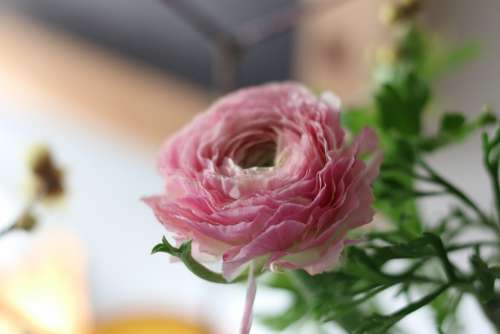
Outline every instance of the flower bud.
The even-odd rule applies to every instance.
[[[36,217],[31,213],[30,212],[26,212],[20,217],[19,217],[14,226],[13,229],[22,230],[29,232],[33,230],[38,225],[38,221]]]
[[[64,172],[55,164],[49,149],[45,146],[36,146],[31,151],[28,157],[29,159],[29,166],[35,182],[36,192],[38,194],[42,194],[43,198],[54,198],[62,196],[64,193]]]
[[[392,25],[406,21],[410,20],[416,16],[420,10],[422,5],[421,0],[401,0],[389,3],[382,7],[380,13],[380,20],[384,23],[388,25]]]

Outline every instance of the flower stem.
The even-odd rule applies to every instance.
[[[482,247],[483,246],[498,247],[499,243],[496,241],[480,241],[478,242],[472,242],[460,244],[454,244],[447,247],[446,248],[446,252],[451,252],[458,251],[470,248]]]
[[[15,230],[22,230],[29,231],[33,229],[36,225],[36,220],[33,215],[34,207],[44,199],[46,192],[41,188],[26,205],[14,221],[13,221],[7,226],[4,229],[0,230],[0,238]]]
[[[247,290],[245,308],[242,320],[241,328],[240,333],[243,334],[249,334],[251,329],[253,308],[254,303],[256,294],[256,289],[255,266],[254,261],[250,262],[248,281],[248,286]]]
[[[220,274],[212,271],[201,264],[194,259],[191,254],[192,245],[191,241],[184,243],[178,248],[175,247],[170,244],[164,236],[161,243],[157,245],[153,248],[152,253],[153,254],[160,252],[167,253],[180,259],[184,264],[192,273],[201,278],[207,281],[215,283],[230,283]]]
[[[496,328],[497,332],[500,332],[500,299],[497,295],[494,298],[487,303],[482,305],[482,308],[485,314],[490,321],[492,325]]]
[[[440,185],[448,191],[452,195],[453,195],[460,200],[475,212],[479,217],[481,222],[493,229],[500,235],[500,231],[499,226],[493,223],[489,217],[481,210],[477,204],[462,191],[436,172],[433,168],[421,159],[417,160],[423,168],[429,173],[432,181]]]
[[[419,300],[408,305],[402,309],[388,316],[389,317],[397,319],[396,322],[400,320],[411,313],[432,302],[436,298],[448,289],[453,284],[448,283],[441,286],[433,292],[424,297]]]

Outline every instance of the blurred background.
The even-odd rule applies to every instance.
[[[378,8],[382,0],[265,0],[260,1],[228,0],[104,0],[0,0],[0,227],[17,215],[25,201],[25,154],[33,143],[43,142],[49,145],[66,170],[69,190],[68,198],[58,207],[41,211],[45,225],[34,234],[12,233],[0,240],[0,333],[17,334],[36,324],[40,334],[119,333],[155,334],[160,333],[196,333],[233,334],[239,323],[244,300],[244,286],[221,287],[202,282],[178,264],[170,264],[166,256],[148,254],[165,232],[139,198],[162,190],[162,182],[155,170],[155,155],[163,140],[208,105],[219,94],[230,89],[277,80],[298,79],[318,91],[329,89],[336,93],[347,103],[363,100],[368,94],[372,55],[378,46],[388,41],[388,33],[378,19]],[[442,0],[426,2],[425,15],[429,27],[452,41],[477,41],[482,47],[481,56],[439,82],[439,103],[455,110],[479,113],[484,103],[500,106],[500,3],[496,0]],[[484,204],[488,202],[487,181],[480,168],[479,138],[475,138],[434,157],[432,162]],[[261,288],[256,301],[256,314],[286,306],[287,297]],[[424,311],[403,321],[410,333],[433,333],[433,328]],[[494,333],[470,301],[461,311],[481,333]],[[440,210],[439,203],[434,202],[425,208],[430,215]],[[256,322],[255,333],[269,333]],[[314,333],[315,329],[304,327],[302,333]]]

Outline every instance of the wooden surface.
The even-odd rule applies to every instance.
[[[9,91],[10,96],[14,96],[22,101],[35,100],[41,112],[61,112],[109,133],[118,134],[145,145],[159,145],[168,134],[177,129],[208,105],[210,99],[207,93],[198,87],[183,82],[177,78],[167,76],[145,66],[128,62],[120,56],[98,48],[91,44],[75,37],[13,14],[1,14],[0,19],[0,79]]]

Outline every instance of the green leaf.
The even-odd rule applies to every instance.
[[[451,291],[446,291],[436,298],[430,305],[432,307],[434,312],[436,325],[438,329],[439,333],[460,333],[461,329],[456,312],[461,301],[463,296],[463,292],[454,293]]]
[[[357,107],[352,107],[345,110],[341,113],[341,117],[342,125],[350,131],[351,133],[356,134],[360,133],[365,127],[369,126],[373,126],[375,123],[373,114],[369,108]]]
[[[442,71],[447,70],[455,69],[474,59],[478,57],[481,52],[481,47],[479,43],[472,41],[468,41],[459,46],[453,47],[455,48],[450,48],[441,66]]]
[[[455,133],[460,132],[463,128],[466,122],[465,116],[463,114],[459,113],[447,113],[443,115],[441,122],[440,129],[442,132]]]
[[[500,266],[494,266],[489,268],[491,270],[489,270],[492,275],[497,279],[500,279]]]
[[[415,259],[425,257],[432,256],[436,254],[435,250],[429,245],[429,241],[427,236],[423,236],[419,238],[404,244],[399,244],[391,246],[380,247],[375,250],[375,258],[383,263],[395,259]]]
[[[394,320],[389,317],[385,317],[380,315],[373,315],[369,320],[365,322],[354,331],[353,334],[386,334],[391,327],[396,324],[397,321]]]
[[[487,303],[494,295],[494,289],[495,277],[488,267],[488,265],[481,259],[479,255],[475,254],[471,258],[471,264],[475,271],[475,276],[479,284],[477,286],[477,292],[479,299],[482,303]]]
[[[499,121],[498,117],[497,116],[489,106],[486,106],[484,112],[477,118],[476,122],[478,127],[482,127],[486,126],[493,125]]]
[[[440,129],[436,135],[424,138],[420,138],[418,144],[419,148],[427,152],[431,152],[450,144],[458,142],[466,138],[476,130],[481,128],[495,124],[498,120],[495,114],[487,107],[486,110],[478,117],[475,120],[467,121],[462,113],[455,112],[451,113],[446,113],[442,116]]]
[[[347,273],[364,279],[370,282],[382,285],[386,284],[390,284],[395,281],[390,277],[381,271],[380,262],[375,261],[374,258],[369,256],[363,249],[352,247],[350,247],[347,252],[347,258],[344,269]]]
[[[233,283],[228,281],[220,274],[212,271],[201,264],[194,259],[191,254],[191,250],[192,240],[182,244],[179,248],[172,246],[164,236],[161,243],[153,247],[152,254],[162,252],[167,253],[180,259],[185,265],[189,270],[197,276],[207,281],[215,283]]]
[[[398,311],[386,316],[376,315],[369,321],[360,325],[352,334],[383,334],[387,333],[389,329],[402,319],[408,315],[414,312],[430,303],[442,293],[448,289],[450,285],[443,285],[437,289],[433,292],[424,297],[419,300],[409,304],[403,308]]]
[[[450,282],[456,282],[456,267],[452,263],[448,257],[447,252],[441,239],[438,235],[428,232],[424,232],[423,236],[436,251],[436,255],[440,260],[448,278]]]
[[[297,287],[307,292],[310,298],[310,315],[315,319],[322,322],[329,321],[334,321],[343,328],[350,334],[360,323],[370,318],[369,313],[378,311],[374,300],[369,298],[371,293],[372,294],[383,287],[366,279],[362,276],[357,276],[348,270],[347,265],[351,263],[349,259],[344,266],[340,266],[335,271],[312,276],[301,270],[294,272],[294,277],[302,282]]]
[[[421,133],[422,114],[430,98],[430,90],[426,83],[422,80],[413,72],[408,72],[396,80],[383,84],[376,93],[375,98],[375,104],[379,123],[382,129],[406,135],[417,135]]]
[[[422,236],[409,242],[408,243],[376,248],[372,257],[367,259],[366,262],[380,266],[388,261],[396,259],[414,259],[423,258],[431,256],[435,256],[439,258],[448,277],[451,282],[456,281],[456,269],[449,259],[445,248],[439,236],[429,232],[424,232]]]
[[[427,50],[428,48],[428,56],[422,69],[422,71],[429,80],[435,80],[446,73],[461,67],[468,62],[478,57],[481,51],[481,47],[478,43],[470,41],[457,46],[451,46],[441,39],[434,37],[434,39],[428,41]]]
[[[278,315],[264,316],[260,317],[260,321],[266,326],[274,330],[278,331],[282,331],[301,319],[307,315],[308,310],[307,305],[304,301],[299,299],[295,299],[294,301],[285,311]]]
[[[411,25],[405,32],[400,42],[398,47],[400,60],[402,64],[413,67],[416,70],[420,70],[423,66],[425,64],[428,50],[428,46],[427,39],[423,30],[418,28],[416,25]]]

